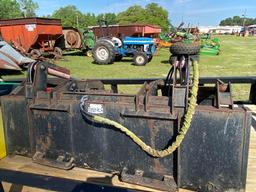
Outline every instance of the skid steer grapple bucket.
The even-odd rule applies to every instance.
[[[245,187],[250,123],[251,116],[244,108],[234,107],[231,98],[231,88],[220,91],[217,81],[215,87],[199,86],[197,106],[189,129],[181,145],[174,153],[161,158],[152,157],[143,150],[129,137],[115,127],[104,123],[97,122],[81,113],[81,104],[88,113],[106,118],[122,125],[127,128],[148,145],[159,150],[164,149],[174,141],[182,125],[187,108],[187,87],[166,82],[162,80],[154,81],[149,83],[145,82],[136,94],[125,94],[119,93],[114,85],[111,90],[107,90],[103,82],[98,80],[61,80],[52,82],[47,79],[47,64],[39,63],[37,67],[33,82],[25,81],[10,94],[1,99],[8,155],[17,154],[31,157],[36,163],[68,170],[76,166],[106,172],[119,172],[122,180],[131,183],[135,183],[162,190],[175,191],[180,187],[200,191],[244,191]]]

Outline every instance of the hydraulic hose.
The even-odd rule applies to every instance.
[[[198,61],[194,61],[192,62],[193,68],[193,85],[190,91],[190,95],[188,107],[187,111],[184,118],[183,124],[177,136],[176,135],[176,140],[165,149],[161,150],[154,149],[141,140],[140,138],[127,128],[117,122],[101,116],[89,114],[84,108],[84,102],[85,102],[82,98],[80,105],[81,110],[82,114],[86,117],[90,117],[92,121],[99,123],[108,125],[112,126],[127,135],[131,139],[145,152],[149,155],[156,158],[162,158],[167,156],[173,153],[181,144],[184,139],[186,134],[190,127],[197,103],[197,96],[199,80],[199,76]]]

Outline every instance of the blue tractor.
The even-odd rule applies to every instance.
[[[95,63],[100,64],[111,64],[116,61],[121,61],[123,57],[133,57],[133,64],[139,66],[143,66],[145,65],[152,60],[154,52],[155,52],[156,48],[153,38],[139,37],[126,37],[122,39],[115,37],[104,37],[99,39],[98,39],[95,44],[93,50],[93,58]]]

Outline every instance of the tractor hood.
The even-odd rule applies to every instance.
[[[123,39],[123,43],[127,45],[131,44],[136,45],[140,45],[144,44],[142,45],[149,44],[154,44],[154,42],[153,38],[139,37],[126,37]]]

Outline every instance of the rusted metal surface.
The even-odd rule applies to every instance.
[[[62,37],[62,30],[61,21],[58,19],[34,18],[27,18],[23,19],[0,20],[0,32],[3,39],[4,40],[9,43],[12,43],[14,46],[16,48],[22,52],[27,53],[34,49],[39,49],[45,51],[53,50],[55,41]]]
[[[44,156],[45,156],[44,154],[40,152],[36,152],[33,157],[33,161],[39,164],[40,164],[44,165],[61,169],[68,170],[72,169],[75,165],[74,164],[74,158],[71,158],[67,161],[65,161],[65,157],[63,156],[59,156],[57,159],[53,160],[45,159]]]
[[[127,173],[127,168],[124,168],[122,172],[121,173],[121,180],[125,182],[148,187],[156,189],[163,191],[176,192],[177,190],[177,185],[174,181],[173,177],[165,175],[162,180],[162,181],[145,177],[143,177],[144,172],[141,170],[135,170],[135,171],[134,175],[128,174]]]
[[[234,101],[236,104],[236,102],[243,103],[256,104],[256,77],[254,76],[239,77],[233,76],[235,77],[201,77],[199,80],[199,84],[201,85],[200,89],[202,89],[202,91],[198,93],[200,94],[204,93],[198,99],[204,100],[209,96],[215,94],[214,89],[212,89],[210,85],[210,87],[204,87],[204,84],[208,84],[215,85],[218,80],[220,80],[226,83],[238,84],[242,85],[246,84],[251,85],[251,88],[249,94],[249,101]],[[100,80],[103,84],[110,85],[113,93],[117,93],[119,85],[130,85],[128,84],[139,85],[146,83],[144,82],[148,83],[159,80],[159,79],[164,80],[166,79],[156,78],[148,78],[144,79],[142,78],[140,79],[93,79],[98,81]],[[9,82],[21,83],[26,79],[22,78],[16,78],[14,79],[4,79],[4,81]],[[48,79],[49,83],[57,85],[58,84],[62,82],[63,80],[55,78],[50,78]],[[136,97],[136,103],[138,101],[138,97]],[[143,91],[143,89],[140,90]],[[79,93],[78,91],[77,94]]]
[[[111,80],[111,84],[115,85],[114,90],[106,90],[104,81],[95,80],[77,81],[79,80],[60,81],[55,85],[47,83],[47,64],[39,63],[31,81],[25,81],[10,95],[2,98],[2,105],[5,122],[5,127],[7,138],[8,154],[16,153],[31,157],[35,154],[42,154],[39,163],[59,168],[71,160],[76,166],[106,172],[120,172],[127,167],[126,177],[131,182],[138,182],[142,185],[151,182],[155,188],[162,186],[163,177],[169,178],[168,184],[174,184],[179,187],[201,191],[239,191],[244,190],[245,186],[248,145],[248,131],[250,127],[250,115],[244,108],[218,108],[216,103],[217,87],[204,87],[199,90],[199,101],[190,130],[181,147],[173,154],[163,158],[153,158],[144,152],[126,136],[112,127],[96,123],[82,116],[80,109],[80,101],[85,95],[87,99],[84,108],[91,112],[111,119],[118,122],[127,127],[153,148],[163,149],[173,141],[180,127],[185,110],[186,97],[183,90],[185,86],[167,84],[162,80],[152,81],[148,83],[144,82],[141,89],[136,94],[119,94],[117,89],[118,81]],[[142,178],[140,180],[136,179],[139,174]],[[211,89],[210,94],[204,92]],[[169,96],[170,92],[176,95]],[[134,173],[143,173],[137,174],[134,178]]]
[[[65,48],[68,49],[78,49],[82,48],[82,36],[78,30],[74,28],[64,28],[63,31],[65,42]]]
[[[218,192],[227,191],[244,191],[245,189],[248,152],[248,144],[250,136],[251,115],[245,110],[242,111],[238,108],[231,109],[227,108],[218,109],[215,107],[199,106],[194,117],[191,127],[180,149],[180,160],[179,165],[180,187],[198,191],[214,191]],[[241,135],[243,137],[237,137],[237,135]]]
[[[12,19],[0,20],[0,27],[4,26],[21,25],[34,23],[44,25],[56,25],[61,26],[61,20],[59,19],[40,18],[18,18],[16,19]]]
[[[231,93],[231,83],[228,83],[228,85],[225,85],[223,82],[217,81],[216,88],[217,86],[217,106],[218,108],[223,107],[228,107],[232,109],[234,107],[233,102],[232,96]]]
[[[209,84],[216,84],[217,81],[220,80],[224,82],[224,83],[241,84],[252,84],[256,83],[256,76],[231,76],[227,77],[200,77],[199,82],[200,85]],[[127,85],[131,84],[136,85],[141,85],[145,83],[145,82],[149,83],[153,81],[161,80],[165,80],[165,78],[135,78],[127,79],[123,78],[125,79],[89,79],[92,80],[99,80],[103,82],[105,84],[111,85],[112,84],[117,86],[118,85]],[[25,80],[24,78],[15,78],[13,79],[4,79],[7,81],[12,81],[21,82]],[[49,81],[59,81],[59,79],[53,78],[48,78]]]

